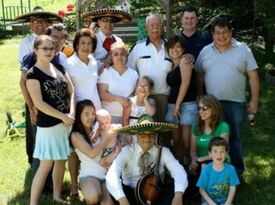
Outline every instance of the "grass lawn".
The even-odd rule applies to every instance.
[[[245,125],[243,142],[244,148],[245,162],[247,170],[244,176],[246,183],[240,185],[237,190],[236,199],[234,204],[241,205],[261,204],[268,205],[275,205],[275,148],[274,150],[275,142],[275,111],[274,107],[275,97],[275,87],[268,85],[263,81],[264,71],[260,69],[261,85],[261,92],[259,112],[257,116],[257,123],[255,126]],[[8,204],[12,205],[16,204],[21,205],[25,205],[29,203],[30,186],[31,182],[30,172],[25,151],[25,138],[15,138],[15,139],[0,143],[0,205],[4,205]],[[18,121],[22,119],[21,114],[24,105],[19,86],[19,80],[20,74],[17,59],[19,38],[14,38],[0,42],[0,54],[1,58],[0,75],[0,134],[0,139],[3,138],[6,127],[5,122],[6,118],[5,111],[10,110],[14,114],[14,118]],[[268,62],[274,61],[271,56],[265,55],[264,51],[259,48],[254,50],[259,64],[261,68]],[[51,195],[43,195],[41,203],[47,205],[52,204]],[[64,187],[66,196],[68,195],[69,187],[68,171],[65,177],[65,183]],[[72,204],[85,204],[82,202],[75,202]]]

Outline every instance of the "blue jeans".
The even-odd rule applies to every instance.
[[[246,108],[246,104],[241,102],[224,101],[220,101],[222,104],[224,115],[225,120],[229,125],[230,129],[229,146],[229,153],[231,160],[231,162],[235,167],[238,175],[241,175],[244,171],[243,152],[241,139],[242,131],[243,124],[245,120]]]

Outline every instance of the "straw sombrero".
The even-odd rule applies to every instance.
[[[131,135],[144,132],[164,132],[169,131],[173,129],[176,129],[178,126],[174,124],[158,122],[154,122],[153,118],[150,116],[146,114],[145,114],[141,116],[136,124],[126,126],[117,130],[120,133]]]
[[[63,17],[57,14],[52,12],[44,11],[38,10],[40,11],[33,11],[29,13],[24,14],[16,17],[15,20],[22,23],[29,22],[30,22],[33,17],[46,19],[50,22],[54,23],[58,23],[63,22]]]
[[[85,20],[89,20],[95,22],[97,22],[98,19],[102,17],[112,17],[116,23],[119,22],[124,23],[128,23],[132,18],[130,14],[124,11],[111,8],[104,8],[102,9],[98,9],[91,12],[86,13],[82,15],[82,18]]]

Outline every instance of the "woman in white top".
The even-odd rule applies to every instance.
[[[75,89],[75,96],[76,102],[86,99],[90,100],[94,103],[96,110],[101,109],[101,104],[99,96],[97,87],[98,73],[98,67],[97,62],[92,55],[96,47],[97,41],[95,35],[90,29],[84,28],[79,30],[76,34],[73,42],[74,54],[67,59],[65,67],[71,79]],[[71,198],[78,198],[77,178],[79,165],[79,161],[75,153],[76,152],[72,152],[69,159],[69,167],[71,178]]]
[[[84,28],[79,30],[76,34],[73,42],[74,54],[66,60],[67,62],[65,67],[70,76],[71,79],[74,85],[76,101],[87,99],[91,100],[94,104],[97,110],[101,109],[101,105],[98,93],[97,85],[98,75],[98,65],[96,59],[92,55],[96,47],[97,41],[95,36],[91,30],[87,28]]]
[[[104,138],[100,138],[100,140],[95,142],[93,141],[94,137],[93,137],[96,132],[94,128],[96,116],[95,107],[93,103],[89,100],[84,100],[78,102],[76,106],[76,110],[75,121],[72,132],[71,136],[71,140],[73,147],[79,158],[81,162],[80,166],[79,181],[80,187],[85,200],[87,204],[103,204],[109,205],[113,204],[110,196],[107,190],[105,182],[105,176],[107,169],[110,165],[117,154],[117,150],[113,152],[109,155],[105,157],[101,157],[103,149],[108,145],[109,141],[116,137],[118,133],[111,134]]]
[[[113,65],[106,69],[104,71],[99,78],[98,85],[99,90],[99,94],[102,100],[102,107],[110,113],[112,117],[112,123],[122,123],[122,118],[123,110],[130,106],[130,102],[128,99],[133,93],[135,89],[138,76],[137,72],[135,70],[126,67],[126,63],[127,59],[128,51],[124,43],[122,42],[116,42],[111,45],[110,53],[112,60]]]

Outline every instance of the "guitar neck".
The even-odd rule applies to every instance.
[[[161,157],[162,151],[162,146],[159,146],[158,152],[158,156],[156,162],[154,173],[156,176],[159,176],[159,170]]]

